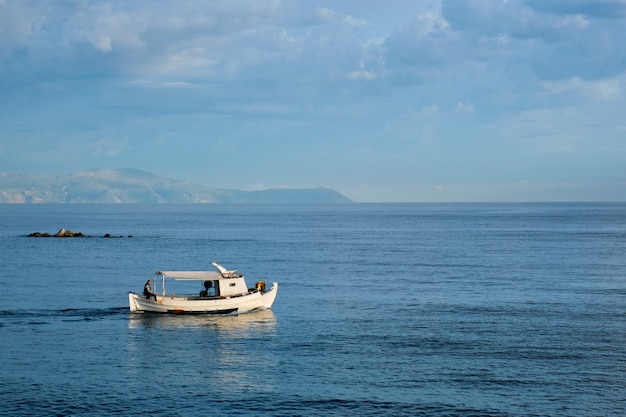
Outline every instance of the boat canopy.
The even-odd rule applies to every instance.
[[[159,271],[154,274],[156,275],[160,275],[166,278],[172,278],[178,280],[216,280],[224,278],[219,272],[213,271]]]
[[[178,280],[215,280],[233,278],[243,278],[242,274],[235,270],[228,270],[214,261],[211,263],[217,268],[219,272],[213,271],[159,271],[154,274],[156,275],[160,275],[164,278],[172,278]]]

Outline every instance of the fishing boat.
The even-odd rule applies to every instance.
[[[265,280],[257,281],[254,287],[248,288],[243,274],[235,270],[228,270],[213,260],[212,264],[218,271],[159,271],[154,274],[155,287],[160,282],[161,295],[157,294],[149,298],[132,292],[128,292],[130,312],[180,313],[233,314],[238,314],[271,308],[276,296],[278,288],[278,282],[273,282],[271,288],[267,288]],[[166,290],[166,281],[172,283],[172,281],[195,281],[201,283],[201,290],[195,294],[178,295],[174,292],[168,294]]]

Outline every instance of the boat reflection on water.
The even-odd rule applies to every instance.
[[[274,313],[271,309],[265,309],[254,312],[237,315],[227,315],[187,314],[183,315],[173,314],[157,314],[147,313],[130,315],[129,324],[129,329],[136,329],[140,327],[150,328],[171,329],[181,329],[202,328],[218,330],[253,330],[257,332],[273,331],[276,324]]]
[[[273,311],[268,309],[239,315],[228,316],[196,315],[177,315],[157,313],[130,314],[128,323],[130,335],[128,349],[130,356],[127,370],[130,378],[144,378],[147,371],[156,370],[161,378],[169,383],[196,385],[206,392],[221,392],[242,393],[253,389],[257,392],[272,392],[277,382],[274,377],[278,362],[275,348],[276,320]],[[145,358],[152,358],[147,364]]]

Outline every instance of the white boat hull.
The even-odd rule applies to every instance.
[[[205,298],[195,297],[157,296],[157,302],[152,299],[147,299],[137,294],[128,292],[130,312],[180,313],[228,314],[240,314],[252,311],[271,308],[276,297],[278,286],[278,282],[273,282],[272,287],[266,291],[255,291],[243,295],[230,297],[213,297]]]

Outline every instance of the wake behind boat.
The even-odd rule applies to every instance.
[[[271,308],[277,294],[278,282],[273,282],[271,288],[267,289],[264,281],[258,281],[254,288],[248,288],[243,275],[235,270],[228,270],[213,260],[212,264],[216,267],[217,271],[159,271],[154,274],[154,282],[160,281],[161,287],[161,295],[156,294],[150,298],[144,297],[132,292],[128,292],[130,312],[183,313],[232,314],[237,314]],[[197,295],[186,295],[166,294],[166,280],[185,281],[201,281],[204,288]]]

